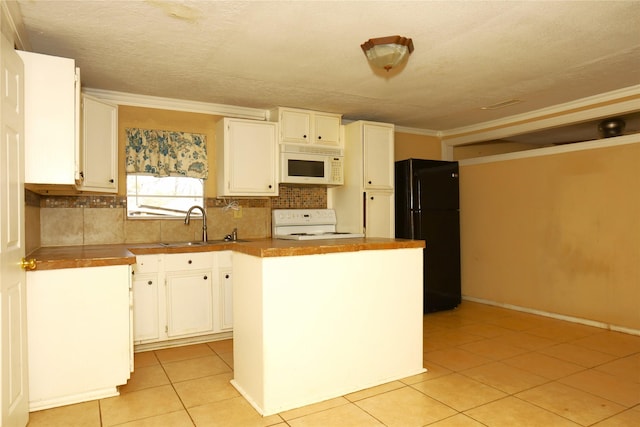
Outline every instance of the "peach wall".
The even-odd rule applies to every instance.
[[[640,189],[640,142],[631,144],[537,157],[467,165],[461,163],[460,178],[462,271],[462,295],[481,299],[590,320],[640,331]]]
[[[441,144],[439,137],[423,135],[396,132],[394,136],[394,155],[395,161],[411,158],[438,160],[442,159]]]
[[[207,142],[209,170],[209,176],[205,184],[205,197],[216,197],[215,138],[215,125],[221,117],[214,115],[158,109],[128,106],[120,105],[118,112],[118,137],[119,163],[118,167],[119,175],[118,195],[125,195],[126,189],[125,160],[126,128],[137,128],[166,130],[205,134],[207,137]]]

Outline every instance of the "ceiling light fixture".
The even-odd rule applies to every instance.
[[[362,44],[361,47],[370,63],[379,68],[384,68],[387,72],[391,69],[398,66],[414,49],[413,43],[411,39],[396,35],[387,37],[375,38],[370,39]]]

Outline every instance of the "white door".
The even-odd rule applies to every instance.
[[[28,399],[26,307],[26,273],[20,268],[21,258],[25,256],[24,237],[24,136],[23,85],[24,71],[22,62],[7,39],[2,35],[0,59],[0,90],[1,102],[0,127],[0,304],[1,344],[1,412],[0,425],[5,427],[14,426],[25,426],[28,421]]]
[[[368,189],[387,189],[392,190],[394,186],[394,138],[393,134],[394,130],[392,126],[380,124],[372,124],[366,123],[363,130],[364,136],[364,187]]]
[[[277,168],[277,159],[276,124],[272,122],[266,122],[243,120],[229,121],[229,147],[231,167],[230,185],[233,192],[238,195],[277,195],[278,189],[276,182]]]
[[[133,279],[133,304],[134,308],[133,317],[133,332],[134,342],[138,343],[142,341],[148,342],[160,340],[159,327],[159,310],[158,291],[159,285],[157,273],[143,275],[135,275]]]
[[[219,307],[220,311],[220,330],[231,330],[233,326],[233,289],[232,268],[224,268],[220,270],[219,275],[220,292],[218,296],[220,301]]]
[[[78,190],[86,191],[109,192],[116,193],[118,188],[117,157],[118,146],[117,142],[117,106],[83,94],[82,99],[82,119],[83,127],[81,170],[82,183]]]
[[[213,332],[212,270],[201,270],[196,272],[167,273],[166,277],[167,299],[167,334],[170,338],[191,335],[196,335]]]
[[[314,143],[325,145],[336,146],[340,145],[340,116],[319,113],[315,113],[315,131],[314,129],[315,139]]]
[[[395,224],[394,219],[395,201],[393,192],[385,191],[367,191],[366,196],[366,221],[365,228],[367,237],[395,238]]]

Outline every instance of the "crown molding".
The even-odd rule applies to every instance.
[[[408,127],[399,126],[395,126],[395,132],[414,134],[429,136],[436,137],[441,137],[441,132],[436,130],[424,129]]]
[[[229,117],[259,120],[267,120],[268,112],[267,110],[258,109],[228,105],[176,99],[143,95],[89,88],[82,88],[82,92],[108,102],[123,105],[179,111],[208,114]]]
[[[11,37],[6,36],[11,39],[15,46],[21,50],[31,50],[31,46],[26,33],[22,17],[18,3],[15,1],[2,0],[1,5],[2,9],[1,12],[7,23],[9,24],[10,28]],[[6,32],[3,29],[3,34]]]
[[[459,160],[459,165],[472,165],[509,160],[538,157],[594,149],[598,149],[633,144],[640,144],[640,134],[632,134],[628,135],[594,140],[570,144],[558,145],[558,146],[538,148],[529,150],[486,156]]]
[[[590,120],[640,110],[640,84],[621,89],[526,113],[492,121],[484,122],[479,124],[442,131],[441,136],[448,145],[452,146],[463,145],[490,140],[494,140],[516,135]]]

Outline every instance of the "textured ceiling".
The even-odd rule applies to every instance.
[[[363,119],[390,122],[400,126],[432,130],[448,130],[514,115],[640,84],[640,1],[557,2],[553,1],[247,1],[66,1],[18,0],[31,51],[77,59],[84,87],[264,109],[287,106],[342,113],[345,119]],[[388,73],[370,67],[359,45],[368,39],[395,34],[412,38],[415,50],[405,65]],[[523,102],[503,109],[483,110],[479,107],[517,98]]]

